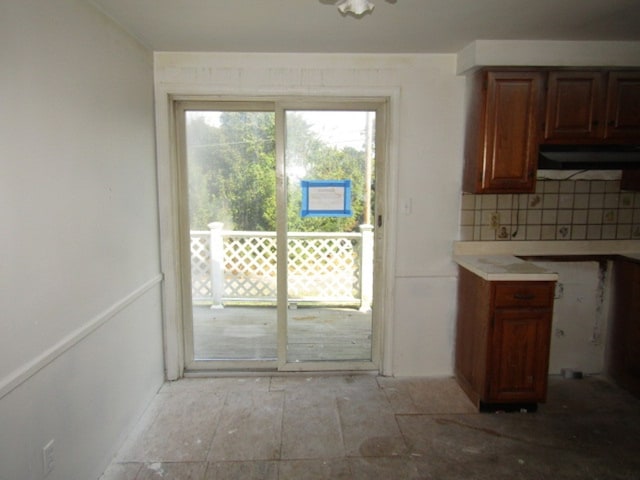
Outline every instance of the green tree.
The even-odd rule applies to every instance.
[[[220,142],[218,129],[213,128],[207,124],[202,116],[190,116],[187,129],[188,174],[190,228],[203,230],[208,228],[207,224],[215,220],[227,221],[231,219],[226,202],[220,197],[220,193],[215,180],[219,173],[215,159],[216,149]]]
[[[223,167],[217,180],[220,186],[221,193],[228,202],[234,228],[240,230],[275,231],[275,121],[274,114],[270,112],[226,112],[221,115],[220,131],[224,142],[220,145],[218,153],[219,161]]]
[[[276,227],[275,183],[275,115],[271,112],[221,112],[218,126],[212,125],[196,114],[188,117],[187,128],[189,199],[189,212],[192,229],[205,229],[211,221],[222,221],[228,229],[258,231],[274,231]],[[365,153],[353,148],[338,149],[321,141],[301,116],[287,112],[287,143],[286,147],[287,167],[290,171],[304,172],[304,178],[318,180],[351,179],[353,216],[346,218],[320,217],[304,218],[300,217],[301,201],[300,179],[293,176],[288,178],[288,228],[292,231],[353,231],[363,222]]]
[[[206,229],[209,222],[222,220],[227,228],[239,230],[275,230],[275,149],[273,112],[225,112],[220,115],[221,125],[217,127],[207,124],[202,116],[192,115],[187,124],[187,133],[190,209],[191,229]]]

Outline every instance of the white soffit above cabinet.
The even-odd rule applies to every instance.
[[[475,68],[495,66],[543,66],[566,67],[614,67],[619,66],[640,67],[640,41],[561,41],[539,40],[478,40],[469,44],[457,54],[457,73],[462,74]]]

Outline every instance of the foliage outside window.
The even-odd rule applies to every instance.
[[[222,112],[215,124],[208,123],[200,112],[187,112],[187,145],[190,162],[188,175],[190,225],[192,230],[206,230],[210,222],[219,221],[224,223],[226,229],[249,231],[276,231],[275,178],[275,116],[273,112]],[[288,173],[287,184],[288,199],[287,214],[289,231],[308,231],[345,232],[356,231],[363,222],[365,205],[364,192],[366,152],[364,144],[360,150],[351,146],[339,148],[322,140],[300,115],[288,111],[286,152]],[[322,180],[351,179],[353,216],[346,218],[300,218],[301,196],[300,186],[301,174],[305,179]]]

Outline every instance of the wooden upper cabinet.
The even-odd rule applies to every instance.
[[[488,70],[477,72],[470,87],[472,97],[467,124],[467,137],[465,145],[465,167],[463,185],[465,191],[475,193],[521,193],[534,191],[537,162],[540,118],[543,101],[544,73],[534,71],[498,71]]]
[[[627,170],[623,171],[620,186],[621,190],[640,191],[640,170],[635,169],[633,170]]]
[[[535,190],[539,144],[600,144],[640,144],[640,70],[569,69],[561,70],[537,69],[498,69],[490,68],[476,72],[468,78],[470,99],[467,117],[463,182],[463,191],[471,193],[527,193]],[[640,190],[640,173],[629,169],[623,173],[622,185],[625,189]]]
[[[546,109],[544,132],[544,143],[564,142],[577,143],[588,143],[603,137],[604,127],[604,102],[603,87],[605,83],[604,74],[600,72],[568,72],[550,72],[548,78]]]
[[[640,140],[640,72],[624,71],[551,71],[548,77],[545,123],[543,143],[592,144],[603,143],[630,143],[637,144]]]
[[[613,71],[609,75],[606,111],[606,120],[604,132],[604,138],[609,141],[621,141],[636,144],[640,143],[640,71],[630,72]]]

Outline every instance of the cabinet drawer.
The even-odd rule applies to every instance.
[[[539,307],[537,308],[551,307],[553,303],[554,282],[510,282],[506,283],[495,283],[495,308],[506,307]]]

